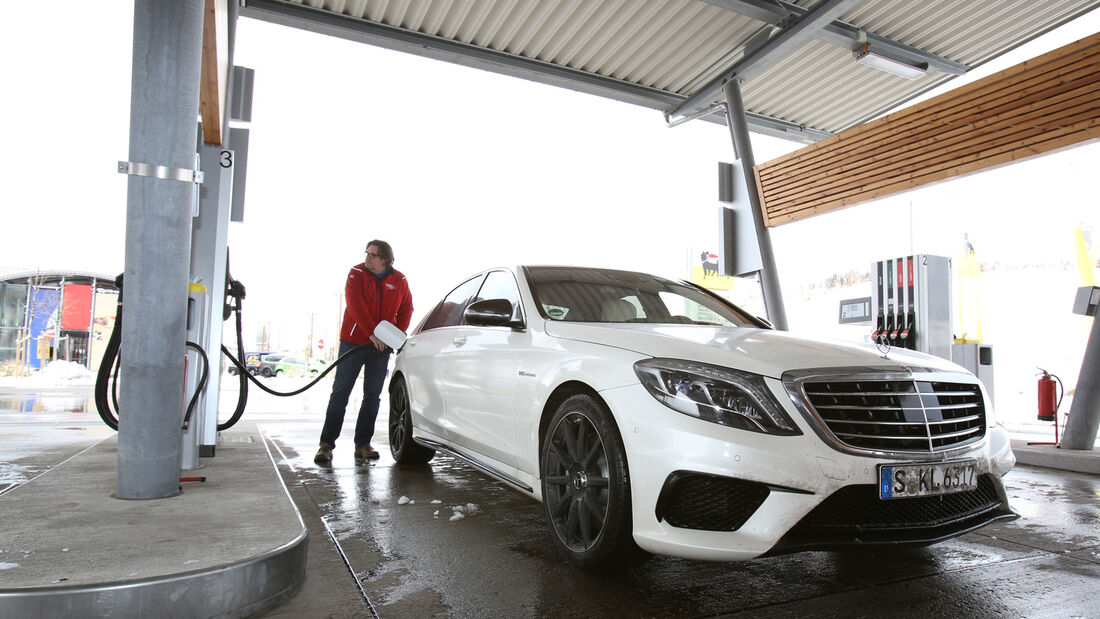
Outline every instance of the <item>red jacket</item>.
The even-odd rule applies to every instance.
[[[379,277],[367,270],[363,263],[350,268],[345,287],[346,306],[339,339],[357,344],[364,344],[369,342],[376,326],[382,320],[387,320],[402,330],[407,331],[413,311],[412,297],[405,276],[390,267],[383,276]]]

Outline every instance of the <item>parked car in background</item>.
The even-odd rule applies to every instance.
[[[389,439],[391,452],[398,463],[427,463],[438,449],[449,452],[543,503],[554,545],[565,558],[583,569],[614,566],[642,551],[701,560],[734,561],[793,551],[933,544],[997,521],[1019,517],[1010,507],[1002,478],[1015,463],[1007,432],[994,418],[992,403],[981,381],[963,368],[943,359],[903,349],[810,339],[775,330],[766,323],[700,286],[635,272],[589,268],[532,266],[485,271],[456,286],[410,334],[397,355],[390,386]]]
[[[272,353],[264,357],[260,362],[257,374],[261,376],[267,378],[275,375],[275,366],[284,358],[289,355],[286,353]]]
[[[318,374],[328,368],[328,364],[323,360],[312,358],[308,359],[303,356],[284,356],[274,367],[273,372],[276,377],[284,373]]]
[[[262,352],[249,352],[245,353],[244,363],[250,374],[255,375],[259,373],[262,360],[268,356],[276,353],[266,351]],[[230,363],[228,369],[229,374],[233,375],[237,375],[238,371],[236,366]]]

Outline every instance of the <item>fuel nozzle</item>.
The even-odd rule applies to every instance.
[[[905,326],[900,332],[898,336],[902,343],[902,346],[906,348],[912,348],[910,338],[911,333],[912,335],[912,321],[908,321]]]

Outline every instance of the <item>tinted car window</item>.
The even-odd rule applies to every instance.
[[[618,322],[708,324],[726,326],[762,326],[751,315],[695,286],[641,273],[601,269],[558,267],[527,267],[525,271],[540,311],[547,319],[574,322]]]
[[[481,283],[482,277],[478,276],[467,281],[457,287],[435,308],[422,328],[421,331],[447,326],[454,326],[461,323],[463,312]]]

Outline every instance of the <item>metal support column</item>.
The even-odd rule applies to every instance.
[[[196,142],[195,121],[198,116],[204,0],[135,0],[125,259],[125,302],[121,351],[121,381],[118,447],[117,498],[150,500],[179,494],[180,440],[184,401],[185,324]]]
[[[729,81],[723,86],[727,107],[727,123],[730,130],[736,156],[740,162],[739,168],[744,177],[745,185],[751,207],[755,229],[761,255],[762,267],[758,274],[762,288],[764,302],[768,320],[779,330],[788,330],[786,315],[772,248],[769,231],[764,225],[763,213],[754,175],[754,160],[746,116],[739,83],[735,78]]]
[[[1100,319],[1094,318],[1079,374],[1076,390],[1061,443],[1061,448],[1081,450],[1093,450],[1100,422],[1100,367]]]

